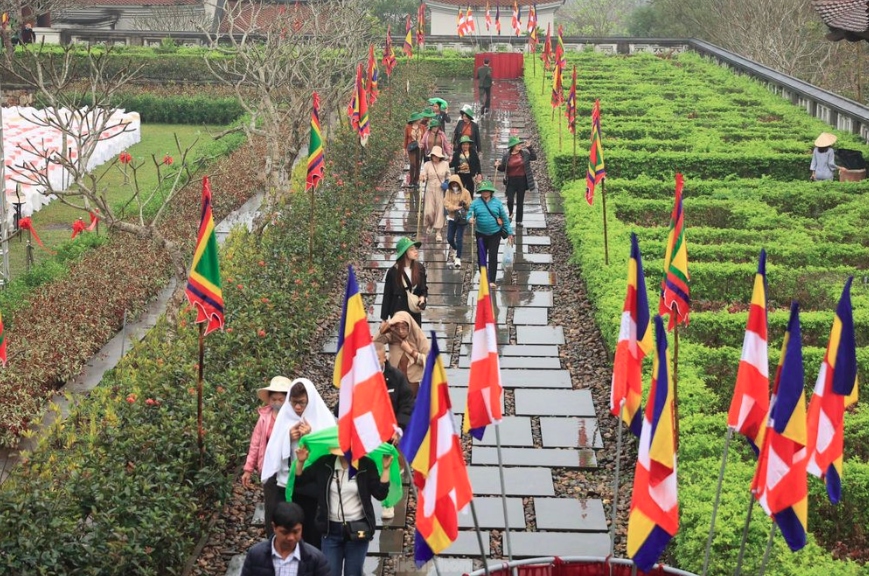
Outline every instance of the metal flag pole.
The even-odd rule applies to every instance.
[[[204,364],[204,337],[205,323],[199,323],[199,346],[197,396],[197,418],[198,440],[198,446],[200,454],[200,468],[204,465],[205,448],[204,439],[203,416],[203,386]]]
[[[507,514],[507,506],[505,482],[503,468],[501,443],[499,426],[497,422],[494,425],[496,437],[499,476],[500,482],[502,504],[504,516],[505,534],[505,540],[508,558],[509,563],[513,561],[509,522]]]
[[[712,543],[714,535],[715,525],[722,487],[724,474],[727,460],[729,445],[733,435],[733,428],[728,426],[723,452],[716,493],[714,501],[708,538],[706,547],[703,567],[701,575],[706,576],[708,568]]]
[[[482,560],[485,576],[489,576],[489,571],[485,549],[480,528],[473,497],[470,502],[470,506],[475,529],[476,534],[480,550],[480,555]]]
[[[749,492],[749,505],[743,530],[736,568],[733,576],[740,576],[743,562],[749,527],[752,515],[753,507],[755,503],[755,498],[753,493]]]
[[[618,418],[617,441],[617,448],[614,485],[612,514],[611,515],[611,534],[610,538],[611,542],[610,554],[612,557],[615,553],[615,536],[617,517],[620,481],[620,463],[622,451],[622,434],[624,409],[625,403],[622,401]]]
[[[405,458],[404,463],[408,475],[410,490],[418,507],[419,502],[417,489],[413,479],[414,472],[409,463]],[[441,576],[440,568],[437,562],[437,555],[434,555],[431,560],[436,572],[437,576]],[[413,537],[416,538],[416,533]]]
[[[605,184],[605,177],[601,181],[601,189],[603,217],[603,230],[604,240],[605,260],[605,264],[608,265],[609,263],[608,250],[608,242],[607,219],[606,201]]]
[[[673,367],[673,412],[674,428],[676,436],[676,445],[677,451],[679,446],[679,420],[678,411],[679,407],[678,396],[678,369],[679,347],[679,332],[678,327],[680,318],[678,314],[678,308],[675,300],[671,306],[671,317],[674,323]]]
[[[762,562],[759,573],[759,576],[764,576],[765,571],[768,564],[770,554],[776,531],[777,525],[775,521],[773,520],[768,540]]]

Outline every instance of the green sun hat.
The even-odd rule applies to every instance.
[[[438,117],[437,116],[437,114],[430,110],[426,110],[421,113],[421,117],[430,119]]]
[[[436,97],[434,97],[427,100],[430,105],[437,104],[445,111],[448,107],[448,103],[444,99]]]
[[[407,123],[412,123],[417,121],[422,120],[423,116],[422,114],[417,112],[418,113],[415,113],[411,114],[407,121]]]
[[[402,258],[410,247],[415,246],[418,248],[421,247],[422,243],[417,241],[415,242],[409,238],[403,236],[398,242],[396,247],[395,260],[398,260]]]
[[[459,143],[461,144],[465,143],[469,143],[473,144],[473,142],[472,138],[466,135],[460,138]]]
[[[470,105],[466,104],[465,103],[460,110],[460,114],[465,114],[470,120],[474,120],[474,116],[473,109]]]
[[[486,181],[482,181],[476,189],[476,193],[480,193],[484,191],[488,191],[493,193],[497,192],[492,182],[488,180],[484,180]]]
[[[431,119],[429,123],[429,128],[436,127],[440,127],[440,121],[437,119]]]
[[[508,149],[511,149],[515,146],[519,144],[523,143],[523,140],[518,137],[515,136],[511,136],[509,140],[507,145]]]

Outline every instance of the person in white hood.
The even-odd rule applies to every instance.
[[[311,381],[305,378],[298,378],[290,384],[290,392],[285,403],[279,412],[267,445],[262,470],[262,478],[264,478],[265,522],[268,535],[272,520],[271,516],[278,501],[285,500],[284,495],[289,474],[289,465],[298,445],[298,440],[305,434],[336,426],[336,420]],[[305,514],[303,526],[303,535],[304,541],[320,549],[320,535],[314,524],[314,519],[317,503],[316,494],[307,494],[300,490],[295,490],[293,496],[293,501],[301,506]]]

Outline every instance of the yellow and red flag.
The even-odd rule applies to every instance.
[[[373,106],[379,94],[378,87],[378,73],[377,64],[374,53],[374,47],[372,43],[369,47],[369,54],[367,68],[367,73],[366,77],[367,81],[366,92],[368,105]]]
[[[688,261],[687,244],[684,227],[684,217],[682,191],[684,183],[682,175],[677,172],[674,207],[671,215],[670,226],[664,260],[664,277],[661,284],[662,290],[658,313],[662,316],[669,315],[668,331],[672,329],[678,323],[688,325],[690,309],[690,277],[688,271]]]
[[[836,505],[841,499],[842,477],[844,449],[844,411],[858,400],[857,364],[855,331],[850,293],[853,277],[849,277],[844,287],[835,315],[828,345],[815,386],[808,410],[808,472],[824,480],[830,501]]]
[[[390,76],[395,67],[397,62],[391,38],[391,25],[388,25],[388,27],[382,62],[384,66],[387,76]]]
[[[486,30],[489,31],[492,25],[492,20],[490,11],[490,7],[489,0],[487,0],[486,7],[485,20]]]
[[[348,456],[348,460],[355,461],[376,449],[383,443],[391,439],[398,427],[367,321],[365,308],[352,266],[348,266],[349,272],[338,336],[337,351],[333,375],[333,384],[339,388],[339,407],[338,428],[340,448]]]
[[[420,49],[424,48],[425,40],[425,12],[426,8],[425,4],[421,2],[418,7],[417,20],[417,30],[416,37],[417,45]]]
[[[5,330],[2,318],[2,314],[0,314],[0,361],[5,368],[7,364],[7,344],[5,336]]]
[[[217,244],[212,208],[212,198],[208,176],[204,176],[202,183],[202,206],[196,246],[185,292],[188,302],[197,309],[196,323],[207,323],[204,331],[205,335],[224,326],[224,302],[222,293]]]
[[[403,46],[403,51],[408,58],[413,58],[412,39],[412,31],[411,20],[410,15],[407,15],[406,20],[406,34]]]
[[[466,16],[466,29],[468,34],[472,34],[476,32],[476,28],[471,8],[470,4],[467,9]]]
[[[551,105],[553,109],[564,103],[562,71],[560,67],[556,67],[553,74],[553,83],[551,99]]]
[[[564,70],[566,67],[566,58],[564,45],[563,40],[563,29],[562,25],[559,25],[557,33],[557,43],[555,49],[555,62],[560,69]]]
[[[465,14],[461,8],[462,7],[458,7],[457,12],[457,34],[460,38],[464,37],[466,29],[466,21]]]
[[[319,96],[317,92],[313,92],[313,102],[311,120],[311,126],[307,166],[306,187],[306,191],[308,191],[316,186],[323,177],[324,173],[324,151],[322,141],[322,134],[319,116]]]
[[[577,72],[576,65],[574,65],[573,69],[571,86],[568,95],[566,103],[566,109],[565,113],[568,121],[568,128],[571,133],[575,135],[576,127],[576,102],[577,80]]]
[[[515,34],[517,36],[521,35],[521,10],[518,6],[516,0],[514,0],[512,14],[511,24]]]
[[[595,186],[605,179],[606,173],[601,139],[600,116],[600,102],[599,99],[595,101],[592,112],[592,124],[591,139],[586,179],[587,188],[586,191],[586,200],[589,205],[593,204]],[[556,71],[560,68],[556,67]]]
[[[551,28],[551,24],[547,24],[547,31],[543,50],[541,54],[541,58],[543,61],[545,70],[549,70],[552,60]]]

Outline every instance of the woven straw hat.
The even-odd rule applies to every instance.
[[[835,144],[837,140],[837,136],[833,134],[826,132],[822,132],[817,138],[813,144],[817,147],[829,147]]]

